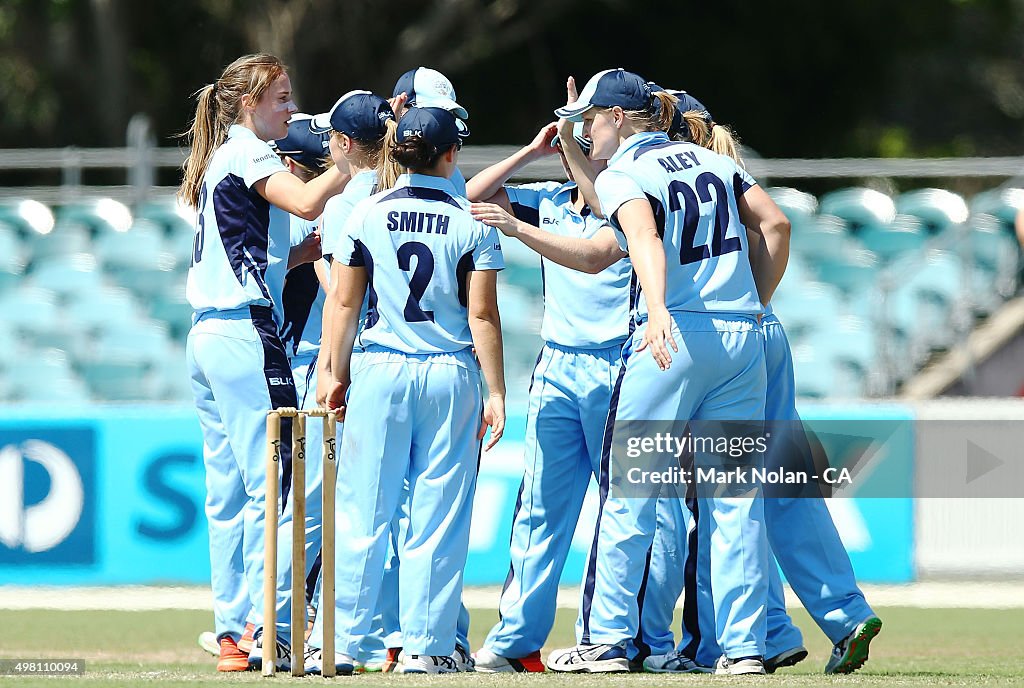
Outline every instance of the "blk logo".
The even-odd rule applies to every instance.
[[[12,442],[4,433],[0,435],[0,563],[91,563],[94,559],[94,460],[91,431],[54,431],[37,434],[47,438],[20,438]]]

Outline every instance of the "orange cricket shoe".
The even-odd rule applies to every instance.
[[[218,672],[240,672],[249,670],[248,658],[248,654],[239,649],[238,645],[230,635],[225,635],[220,640],[220,653],[217,668]]]

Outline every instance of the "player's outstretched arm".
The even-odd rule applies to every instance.
[[[540,255],[568,268],[592,274],[596,274],[627,255],[619,247],[610,227],[605,227],[587,239],[558,236],[518,219],[499,205],[491,203],[473,203],[470,210],[475,219],[496,228],[506,236],[517,238]]]
[[[788,261],[791,225],[787,217],[764,190],[758,185],[753,185],[737,200],[738,208],[742,222],[750,232],[760,235],[761,240],[750,246],[751,253],[750,260],[759,298],[763,304],[769,303],[784,274]]]
[[[503,346],[496,292],[497,270],[477,270],[469,273],[467,278],[468,300],[468,320],[473,342],[488,391],[488,396],[484,408],[484,424],[481,428],[481,439],[486,426],[490,426],[490,438],[485,447],[487,451],[499,441],[503,433],[505,422],[505,384],[503,362]]]
[[[516,171],[535,160],[556,153],[556,149],[551,146],[551,142],[557,132],[556,123],[550,123],[541,129],[531,142],[509,157],[483,170],[466,182],[467,198],[472,201],[484,201],[498,204],[507,210],[511,210],[503,185]]]
[[[346,392],[351,380],[350,371],[350,361],[353,347],[358,328],[358,319],[368,282],[367,270],[363,267],[351,267],[335,262],[332,268],[332,280],[328,306],[332,308],[330,342],[330,367],[332,378],[332,383],[326,399],[327,409],[343,409]],[[340,418],[345,417],[342,411]]]
[[[340,193],[351,177],[347,172],[342,172],[338,167],[334,166],[316,178],[305,183],[287,171],[278,172],[258,181],[253,186],[262,197],[279,208],[307,220],[314,220],[322,214],[324,206],[329,198]]]
[[[600,202],[595,190],[595,185],[597,174],[590,163],[589,159],[575,139],[574,132],[575,124],[563,118],[558,121],[558,135],[562,153],[566,166],[569,170],[585,202],[595,216],[603,218]],[[567,97],[567,106],[576,102],[578,95],[574,78],[569,76],[566,83]]]

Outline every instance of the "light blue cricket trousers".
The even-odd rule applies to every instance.
[[[510,551],[511,565],[499,603],[500,620],[491,630],[484,645],[499,656],[522,658],[542,648],[552,627],[557,606],[558,586],[587,490],[598,473],[606,418],[616,377],[621,366],[622,340],[612,345],[597,349],[570,348],[547,342],[539,357],[531,383],[524,447],[524,474],[513,516]]]
[[[679,348],[668,371],[660,371],[649,351],[631,352],[640,344],[645,328],[642,324],[624,350],[624,362],[609,411],[600,482],[602,503],[583,587],[577,635],[582,644],[626,644],[635,638],[639,629],[639,598],[657,524],[657,498],[621,498],[609,495],[611,465],[627,465],[625,458],[610,455],[625,443],[613,437],[616,420],[654,420],[763,421],[766,377],[762,334],[754,317],[675,311],[673,333]],[[758,486],[744,485],[699,498],[712,524],[712,568],[717,637],[730,658],[765,654],[767,587],[767,543],[764,530],[763,508]]]
[[[775,497],[765,499],[765,519],[771,548],[791,586],[812,618],[833,643],[837,643],[873,612],[858,587],[850,561],[823,499],[804,495],[798,498]],[[797,430],[800,419],[796,409],[795,388],[792,355],[783,326],[775,315],[767,315],[763,320],[768,378],[768,393],[766,401],[766,418],[782,421],[786,426],[776,426],[776,431]],[[713,627],[713,615],[708,611],[710,595],[707,584],[709,563],[705,546],[698,554],[698,606],[700,619],[696,633],[684,623],[680,649],[700,663],[714,662],[720,652],[708,629]],[[802,636],[786,613],[781,582],[774,560],[768,573],[773,577],[770,588],[767,657],[802,645]]]
[[[291,370],[269,307],[254,306],[228,311],[210,311],[197,316],[187,338],[186,353],[194,399],[203,434],[207,493],[205,510],[208,523],[216,634],[240,639],[247,618],[262,626],[262,595],[266,485],[266,417],[269,409],[297,405]],[[291,423],[286,418],[281,427],[282,466],[290,464],[291,444]],[[287,488],[287,475],[281,484]]]
[[[456,353],[409,355],[374,346],[365,353],[350,390],[337,495],[336,651],[355,657],[371,626],[380,594],[389,534],[408,480],[409,525],[404,539],[398,539],[401,595],[399,602],[402,644],[407,654],[450,655],[455,646],[480,448],[475,431],[479,426],[482,408],[479,366],[469,348]]]
[[[768,537],[778,562],[790,585],[810,615],[833,643],[838,643],[867,618],[874,614],[857,584],[853,568],[824,500],[816,496],[794,498],[773,498],[765,500],[765,515],[768,526]],[[799,423],[801,418],[797,412],[792,354],[783,326],[775,315],[767,315],[762,323],[765,335],[769,394],[766,405],[766,418]]]

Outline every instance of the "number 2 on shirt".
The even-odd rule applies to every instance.
[[[420,303],[434,271],[434,257],[428,246],[420,242],[410,241],[400,246],[397,252],[398,266],[404,271],[412,270],[411,257],[416,256],[416,263],[410,283],[410,294],[403,312],[406,322],[434,322],[434,313],[430,310],[423,310]]]
[[[710,172],[704,172],[698,176],[695,182],[696,191],[683,181],[675,180],[670,183],[669,190],[671,211],[685,210],[684,223],[681,240],[680,263],[685,265],[741,250],[742,245],[739,237],[723,238],[729,222],[728,199],[726,186],[718,176]],[[710,192],[711,187],[715,188],[717,199],[713,233],[710,245],[694,245],[699,222],[699,201],[708,202],[715,201]]]

